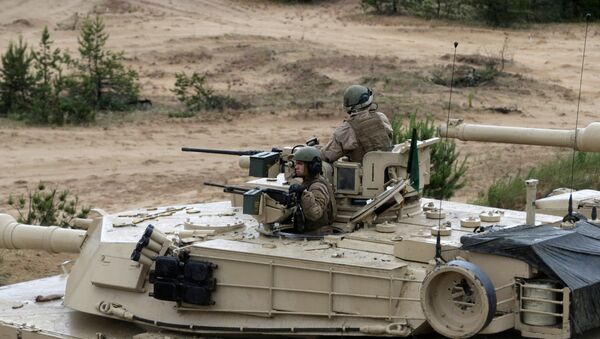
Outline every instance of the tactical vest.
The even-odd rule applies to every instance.
[[[382,120],[376,111],[368,111],[366,112],[357,114],[350,117],[347,121],[350,125],[355,133],[358,143],[358,147],[350,152],[349,156],[351,161],[356,162],[361,162],[366,153],[372,151],[388,151],[391,147],[391,140],[389,135]]]
[[[307,190],[309,190],[312,185],[318,182],[324,184],[327,189],[329,199],[330,197],[326,212],[316,221],[312,221],[305,219],[304,231],[307,232],[313,231],[323,226],[327,226],[332,224],[334,220],[335,215],[336,207],[335,199],[332,187],[325,179],[320,176],[308,183]]]

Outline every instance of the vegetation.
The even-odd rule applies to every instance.
[[[28,51],[27,44],[23,42],[22,37],[17,44],[11,41],[6,52],[1,57],[2,68],[0,71],[0,113],[5,116],[10,113],[14,114],[18,114],[26,110],[30,103],[34,80],[30,72],[32,57]]]
[[[466,182],[465,178],[465,174],[467,170],[466,157],[459,161],[460,153],[456,151],[456,146],[453,140],[447,140],[433,145],[431,149],[431,164],[432,168],[429,185],[425,187],[423,194],[429,197],[443,199],[447,199],[453,196],[455,192],[465,186]],[[437,130],[434,125],[434,122],[431,116],[427,116],[424,120],[417,120],[415,113],[409,115],[409,121],[408,126],[404,125],[402,119],[397,116],[392,120],[393,138],[393,143],[400,143],[411,138],[413,128],[417,128],[417,135],[419,140],[425,140],[436,136]]]
[[[29,190],[26,195],[22,194],[15,198],[10,194],[8,198],[8,204],[17,210],[19,216],[17,221],[22,223],[46,226],[54,225],[65,227],[72,226],[72,222],[74,218],[86,218],[91,208],[85,206],[79,207],[79,200],[77,196],[72,197],[69,190],[58,191],[57,188],[49,189],[44,183],[40,182],[34,191]]]
[[[482,0],[362,0],[361,4],[365,10],[372,10],[379,14],[408,14],[428,18],[438,18],[454,20],[481,22],[495,26],[507,26],[535,22],[576,21],[582,19],[586,13],[591,13],[593,17],[599,18],[600,12],[600,7],[597,0],[506,0],[502,1]]]
[[[451,63],[444,66],[439,66],[432,71],[432,76],[431,81],[436,84],[450,87],[451,83],[453,87],[474,87],[486,84],[497,76],[503,73],[505,66],[508,62],[509,37],[505,33],[504,41],[502,46],[497,55],[488,55],[486,56],[478,54],[462,55],[456,55],[456,60],[457,64],[454,70],[454,74],[452,74],[453,68]],[[442,58],[450,60],[451,56],[447,54]]]
[[[537,167],[531,169],[526,175],[520,174],[509,176],[496,180],[486,191],[481,193],[479,199],[474,203],[482,205],[511,209],[524,209],[525,203],[525,186],[524,181],[528,179],[534,178],[539,180],[538,191],[538,197],[545,197],[555,189],[561,187],[571,187],[571,173],[572,155],[558,157],[553,161],[544,163]],[[577,152],[575,156],[575,163],[573,175],[573,188],[577,190],[586,188],[600,190],[600,154],[594,153]]]
[[[431,81],[436,84],[449,87],[451,82],[453,87],[475,87],[486,83],[494,79],[494,78],[499,72],[496,64],[491,62],[481,67],[477,67],[466,65],[458,65],[455,69],[455,73],[452,77],[452,65],[446,65],[435,69],[432,73]]]
[[[183,73],[176,73],[176,80],[174,89],[170,89],[176,96],[179,101],[184,104],[189,112],[197,112],[203,110],[213,110],[222,111],[227,108],[235,109],[239,109],[244,106],[235,99],[229,96],[219,95],[215,94],[213,89],[206,84],[206,77],[195,72],[190,76]],[[187,117],[187,114],[183,114],[182,117]]]
[[[104,30],[105,26],[100,18],[96,16],[95,20],[87,19],[84,23],[78,40],[79,46],[80,59],[76,64],[80,85],[76,87],[77,91],[94,110],[125,110],[130,102],[137,100],[138,90],[136,82],[138,77],[136,72],[130,69],[126,69],[123,63],[123,52],[115,53],[107,49],[105,45],[109,36]]]
[[[60,125],[65,123],[78,124],[93,122],[95,118],[95,112],[99,110],[128,110],[131,103],[137,103],[138,90],[137,81],[137,73],[123,65],[123,52],[115,53],[107,49],[105,45],[108,37],[102,20],[96,16],[95,20],[88,19],[83,23],[79,38],[79,59],[74,59],[68,54],[53,46],[47,27],[43,30],[38,49],[32,51],[21,38],[18,43],[11,42],[6,52],[1,56],[2,66],[0,70],[0,114],[16,119],[41,124],[55,124]]]
[[[62,124],[66,121],[63,111],[61,94],[67,84],[66,79],[63,75],[63,69],[71,62],[70,55],[61,52],[59,48],[53,49],[49,33],[46,26],[43,31],[38,50],[32,51],[34,79],[35,81],[32,87],[32,101],[28,111],[25,113],[24,118],[29,121],[41,124]]]

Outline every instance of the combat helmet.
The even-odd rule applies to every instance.
[[[368,88],[364,86],[360,85],[351,85],[344,91],[343,100],[343,106],[347,113],[350,113],[370,106],[373,101],[373,92]]]
[[[317,148],[308,146],[306,147],[302,147],[293,153],[293,161],[301,161],[307,163],[310,177],[314,177],[318,174],[322,174],[322,164],[320,152]]]

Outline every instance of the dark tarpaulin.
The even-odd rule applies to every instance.
[[[558,280],[571,289],[571,328],[576,333],[581,333],[591,328],[600,327],[600,294],[600,227],[585,221],[579,221],[573,229],[561,229],[549,225],[535,226],[525,225],[503,229],[494,229],[483,233],[468,235],[461,237],[462,249],[474,252],[486,253],[510,257],[525,261],[550,277]]]

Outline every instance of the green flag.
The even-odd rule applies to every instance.
[[[419,191],[419,186],[420,184],[419,179],[420,175],[419,170],[419,164],[417,142],[417,132],[416,128],[413,128],[411,142],[407,167],[407,171],[409,175],[411,184],[415,190]]]

